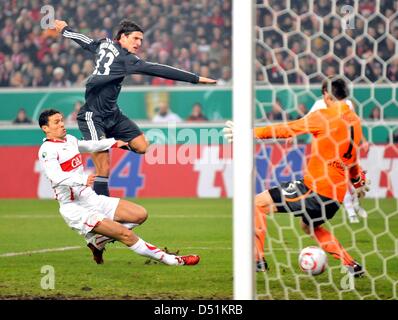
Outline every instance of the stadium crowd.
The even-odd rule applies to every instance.
[[[343,74],[351,81],[355,83],[379,83],[394,82],[398,80],[398,59],[395,54],[397,46],[398,28],[398,16],[394,15],[398,8],[398,2],[391,0],[381,1],[378,8],[375,0],[364,0],[359,2],[357,11],[352,20],[342,20],[347,13],[342,9],[343,5],[350,5],[355,8],[354,0],[338,1],[333,12],[332,1],[324,0],[314,1],[311,9],[309,1],[292,1],[290,11],[286,11],[286,1],[269,0],[266,6],[263,0],[257,0],[257,43],[256,54],[257,58],[256,71],[257,81],[264,83],[285,84],[318,83],[331,74]],[[353,23],[343,29],[344,23]],[[391,22],[388,27],[387,20]]]
[[[382,0],[378,8],[374,0],[360,1],[354,20],[353,28],[342,30],[342,2],[337,4],[334,13],[330,1],[325,0],[315,1],[311,9],[308,1],[292,1],[288,12],[286,1],[269,0],[266,6],[263,0],[257,0],[257,16],[256,79],[259,84],[287,84],[320,83],[326,75],[343,73],[348,79],[357,83],[381,83],[398,80],[398,60],[395,56],[398,33],[398,17],[393,15],[398,9],[398,1]],[[51,2],[55,9],[55,16],[66,20],[77,31],[94,38],[113,37],[118,22],[125,17],[132,18],[145,29],[145,40],[139,56],[144,60],[168,64],[220,80],[220,85],[231,84],[231,0],[203,0],[199,1],[179,0],[162,0],[136,1],[118,0],[112,3],[104,0],[95,1],[89,0],[60,0]],[[91,55],[64,38],[58,38],[54,31],[41,29],[40,22],[43,16],[40,11],[43,1],[7,1],[0,12],[0,87],[38,87],[42,86],[59,87],[82,86],[94,67]],[[176,85],[175,81],[136,75],[125,78],[125,85]],[[354,0],[346,0],[343,5],[354,5]],[[388,30],[386,20],[390,20]]]
[[[127,17],[137,22],[145,30],[145,38],[139,56],[148,61],[168,64],[220,80],[224,83],[230,81],[231,51],[231,0],[205,0],[199,1],[177,0],[155,0],[135,1],[119,0],[111,2],[104,0],[60,0],[51,2],[55,9],[55,17],[66,20],[75,31],[85,34],[92,38],[113,38],[119,22]],[[41,7],[49,1],[23,0],[21,1],[9,1],[2,5],[0,15],[0,87],[38,87],[43,86],[58,87],[81,86],[94,68],[92,58],[88,53],[67,39],[60,37],[52,30],[42,30],[40,22],[44,15],[40,13]],[[127,78],[125,84],[146,85],[175,85],[174,81],[135,75]]]
[[[231,84],[231,28],[232,0],[202,0],[198,1],[180,0],[117,0],[111,3],[105,0],[57,0],[53,1],[21,0],[4,2],[0,15],[0,87],[82,87],[94,68],[92,56],[73,42],[56,34],[55,30],[41,29],[41,21],[44,15],[40,12],[43,5],[50,4],[55,7],[55,17],[66,20],[73,29],[94,38],[113,38],[119,22],[127,17],[136,21],[145,30],[145,38],[139,56],[148,61],[167,64],[205,76],[217,79],[219,85]],[[289,8],[287,0],[257,0],[256,21],[256,79],[258,84],[293,84],[320,83],[326,76],[344,73],[345,77],[354,83],[382,83],[398,81],[398,60],[397,56],[398,16],[394,14],[398,9],[398,1],[388,0],[377,3],[373,0],[363,0],[358,4],[352,28],[342,29],[342,5],[354,5],[354,0],[338,1],[334,8],[328,0],[319,0],[310,5],[310,1],[291,1]],[[183,85],[172,80],[136,75],[125,78],[125,85]]]

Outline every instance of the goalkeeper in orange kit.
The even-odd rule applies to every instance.
[[[363,196],[368,189],[368,183],[364,172],[358,164],[357,151],[362,138],[362,131],[360,119],[349,107],[341,97],[345,94],[344,90],[345,84],[343,80],[338,78],[325,80],[323,95],[327,108],[309,114],[301,119],[285,123],[256,128],[254,130],[255,138],[262,139],[287,138],[308,133],[313,135],[311,151],[305,170],[303,179],[282,184],[258,194],[255,198],[255,235],[257,271],[267,271],[268,266],[264,257],[264,247],[266,231],[266,215],[271,212],[289,212],[302,218],[301,228],[308,234],[312,235],[323,249],[337,259],[340,259],[349,272],[358,277],[364,274],[363,267],[351,257],[339,242],[322,224],[334,216],[343,201],[347,188],[347,181],[351,182],[359,196]],[[225,137],[231,142],[233,137],[233,123],[229,122],[224,130]]]

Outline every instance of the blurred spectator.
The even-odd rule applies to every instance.
[[[161,102],[158,107],[159,109],[157,113],[153,118],[152,121],[158,123],[178,122],[182,122],[182,119],[176,114],[171,111],[168,104],[164,102]]]
[[[72,112],[67,116],[66,121],[67,124],[77,124],[77,115],[81,108],[84,102],[77,100],[74,105],[74,108]]]
[[[208,121],[208,118],[204,115],[202,111],[202,107],[200,103],[195,103],[192,108],[191,114],[190,115],[187,119],[187,121]]]
[[[373,60],[366,64],[365,73],[366,77],[372,82],[374,83],[378,83],[383,81],[383,68],[381,64],[381,63],[376,60]]]
[[[175,83],[175,81],[170,79],[168,79],[157,77],[153,77],[151,84],[155,86],[173,86]]]
[[[376,107],[373,107],[369,116],[369,119],[374,120],[381,120],[381,110],[379,106],[374,106]]]
[[[232,83],[231,78],[231,71],[230,67],[225,66],[222,70],[221,79],[220,77],[217,81],[217,85],[230,85]]]
[[[284,111],[279,99],[276,99],[275,103],[272,106],[272,110],[268,113],[267,114],[267,119],[270,121],[286,121],[290,120],[290,115],[288,114]]]
[[[38,68],[40,67],[36,67],[33,69],[33,73],[32,78],[30,84],[33,87],[39,87],[44,86],[46,85],[45,78],[44,80],[42,69]]]
[[[297,115],[296,119],[299,119],[306,115],[308,112],[308,110],[306,106],[304,105],[306,104],[300,103],[297,108]]]
[[[393,142],[394,144],[398,144],[398,129],[396,129],[395,131],[394,129],[393,136],[392,135]]]
[[[53,78],[49,84],[50,87],[70,87],[71,85],[70,81],[64,78],[65,73],[64,69],[60,67],[58,67],[54,69],[53,74]]]
[[[24,108],[20,108],[18,111],[17,115],[13,122],[13,124],[31,124],[32,122],[32,120],[27,116],[26,111]]]
[[[394,81],[394,82],[398,81],[398,59],[394,59],[389,65],[388,63],[387,70],[387,77],[390,81]]]

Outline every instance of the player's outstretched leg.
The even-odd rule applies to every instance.
[[[306,233],[309,234],[315,238],[322,249],[332,255],[336,259],[340,260],[350,273],[356,277],[360,277],[364,275],[364,271],[362,266],[352,258],[336,238],[325,228],[321,226],[314,227],[313,231],[312,233],[310,227],[303,222],[301,222],[301,226]]]
[[[153,245],[144,241],[133,233],[133,232],[117,222],[109,219],[103,219],[93,230],[94,232],[113,238],[125,244],[131,250],[137,253],[137,254],[145,256],[161,262],[168,265],[182,266],[183,265],[195,265],[200,262],[200,257],[197,255],[178,256],[167,253]]]
[[[97,175],[94,182],[93,188],[95,192],[99,195],[109,196],[109,189],[108,185],[110,170],[110,160],[108,151],[104,151],[102,152],[98,152],[92,153],[92,159],[94,163]]]
[[[151,244],[146,242],[142,239],[137,237],[138,238],[137,242],[133,245],[128,247],[132,250],[138,254],[149,257],[155,260],[159,261],[168,265],[195,265],[200,262],[200,258],[198,255],[194,255],[178,256],[166,253],[166,252]]]
[[[266,231],[266,214],[263,208],[256,206],[255,209],[255,244],[256,250],[255,254],[256,258],[256,272],[262,272],[267,271],[269,268],[264,256],[264,250]]]
[[[265,191],[256,195],[255,200],[255,229],[256,265],[256,272],[263,272],[269,270],[269,266],[265,259],[264,249],[266,233],[267,228],[266,217],[267,214],[272,211],[276,211],[275,206],[271,197],[268,191]]]

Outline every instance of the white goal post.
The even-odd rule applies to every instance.
[[[253,200],[254,176],[253,137],[252,130],[253,126],[254,96],[253,62],[254,58],[254,10],[253,1],[241,0],[234,0],[233,5],[233,36],[232,40],[233,44],[233,118],[235,125],[233,152],[233,183],[234,189],[233,200],[233,295],[235,300],[250,300],[255,298],[254,257],[254,238]]]

